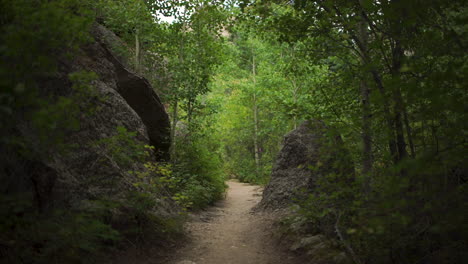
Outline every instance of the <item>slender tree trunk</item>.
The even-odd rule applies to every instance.
[[[398,162],[407,157],[408,155],[406,148],[406,141],[404,136],[403,127],[401,107],[401,99],[398,95],[398,92],[395,92],[395,99],[394,97],[395,103],[394,111],[395,113],[395,121],[394,119],[397,139],[398,158]]]
[[[384,117],[387,125],[386,133],[387,135],[389,148],[391,157],[395,164],[398,162],[398,152],[396,144],[394,129],[394,124],[390,110],[390,106],[387,100],[384,99],[383,102]],[[382,80],[380,76],[376,70],[371,70],[372,75],[380,93],[382,96],[382,98],[386,98],[387,96],[385,92],[385,89],[383,85]]]
[[[256,91],[256,66],[255,57],[253,54],[252,61],[252,73],[254,89],[253,98],[253,106],[254,128],[254,154],[257,177],[259,175],[260,171],[260,152],[258,136],[259,130],[258,113],[258,109]]]
[[[422,149],[425,151],[428,147],[428,145],[426,141],[426,131],[428,131],[427,124],[425,118],[422,118],[421,123],[421,135]]]
[[[395,130],[397,142],[398,156],[398,161],[400,161],[409,155],[406,150],[406,142],[404,137],[402,116],[404,104],[400,88],[397,86],[392,89],[393,94],[394,106],[394,116]],[[401,62],[403,55],[403,51],[398,40],[396,40],[395,48],[393,52],[392,61],[393,59],[392,72],[392,76],[395,81],[400,81],[400,74]]]
[[[431,119],[430,122],[431,122],[430,126],[431,128],[432,136],[434,143],[432,145],[433,148],[435,148],[435,153],[439,153],[439,140],[437,134],[437,130],[436,128],[434,119]]]
[[[140,73],[140,46],[139,31],[140,30],[136,29],[135,36],[135,71],[136,73]]]
[[[413,141],[412,130],[410,125],[406,108],[403,111],[403,116],[406,130],[408,142],[410,147],[410,154],[412,158],[415,158],[416,156],[415,149]]]
[[[191,98],[190,98],[187,103],[187,122],[189,127],[189,131],[192,131],[190,130],[192,127],[192,123],[193,107],[193,103]]]
[[[171,141],[170,150],[170,155],[172,163],[175,164],[176,160],[176,136],[175,138],[176,131],[176,127],[178,120],[178,100],[176,99],[173,104],[172,109],[172,115],[170,137],[170,143]]]
[[[254,139],[255,157],[255,161],[257,173],[259,172],[260,166],[260,151],[258,139],[259,128],[258,121],[258,112],[257,99],[255,94],[254,93],[253,100],[254,104],[253,106],[254,126]]]
[[[343,26],[347,29],[355,43],[360,53],[361,58],[366,66],[371,67],[369,70],[376,85],[383,98],[387,97],[384,85],[381,77],[377,69],[372,66],[372,61],[368,51],[363,44],[358,36],[354,34],[355,30],[347,27],[346,23],[347,23],[346,19],[336,7],[333,11],[328,7],[322,4],[319,4],[323,9],[330,13],[335,12],[343,19]],[[398,162],[398,152],[396,144],[394,129],[394,124],[390,110],[390,106],[387,100],[382,100],[384,116],[388,128],[386,131],[391,158],[394,160],[394,164]],[[364,12],[361,7],[362,19],[365,19]],[[362,0],[359,5],[363,6]],[[366,23],[367,28],[368,23]]]
[[[401,42],[401,38],[402,34],[401,29],[402,22],[406,17],[406,7],[403,5],[401,0],[394,0],[389,4],[402,15],[390,18],[390,29],[392,49],[392,53],[391,73],[393,84],[390,88],[391,88],[393,103],[393,112],[394,132],[396,136],[397,155],[395,159],[396,164],[408,156],[406,148],[406,142],[404,134],[403,119],[404,103],[400,87],[401,79],[401,73],[400,71],[404,56],[404,51]],[[405,171],[402,171],[402,175],[404,175]]]
[[[370,101],[369,94],[370,96],[370,89],[367,82],[365,74],[361,79],[360,83],[360,87],[362,106],[362,135],[363,147],[362,151],[363,157],[363,166],[362,173],[367,176],[366,178],[365,189],[368,190],[369,189],[370,181],[369,177],[373,167],[372,146],[371,116]],[[362,48],[367,54],[368,50],[368,34],[367,25],[363,18],[359,25],[359,37],[362,44]],[[363,59],[364,66],[366,63]]]
[[[297,119],[298,119],[296,110],[298,98],[298,87],[296,82],[293,78],[292,80],[293,88],[293,97],[295,109],[294,109],[295,111],[293,117],[293,121],[294,129],[297,129]]]
[[[398,163],[398,153],[396,139],[395,141],[394,124],[390,109],[390,105],[388,101],[384,99],[382,103],[383,107],[384,118],[387,125],[386,131],[388,143],[390,154],[394,163]],[[369,71],[376,85],[378,90],[382,97],[382,98],[386,98],[387,94],[384,87],[382,79],[378,71],[373,66]],[[358,48],[361,53],[361,58],[363,62],[366,67],[371,65],[371,58],[367,49],[358,37],[353,38],[358,44]]]
[[[174,99],[172,105],[172,116],[171,129],[170,138],[171,142],[170,151],[171,161],[174,165],[175,164],[177,160],[177,149],[176,134],[178,119],[178,104],[180,87],[176,86],[174,89],[173,93],[174,95]],[[184,61],[184,53],[185,41],[182,32],[182,35],[180,39],[179,51],[178,58],[181,65],[183,65]],[[185,15],[185,10],[184,12],[184,17]]]
[[[363,79],[360,84],[361,91],[362,107],[362,129],[363,151],[363,174],[367,174],[371,173],[373,165],[372,144],[371,116],[369,96],[370,92],[367,82]]]

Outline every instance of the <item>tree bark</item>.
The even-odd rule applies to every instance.
[[[170,155],[172,163],[175,164],[176,160],[176,136],[175,138],[176,131],[176,127],[178,120],[178,103],[177,99],[176,99],[172,107],[172,115],[170,137],[170,144],[171,142],[170,149]]]
[[[177,160],[177,151],[176,134],[178,118],[178,109],[179,97],[178,92],[179,94],[180,87],[176,86],[174,89],[173,93],[174,97],[172,107],[172,118],[171,127],[170,140],[171,144],[170,149],[171,163],[175,164]],[[184,61],[184,53],[185,41],[183,35],[180,39],[179,51],[178,58],[181,65],[183,65]],[[184,10],[184,14],[185,16],[185,12]]]
[[[400,41],[398,39],[400,33],[396,33],[395,39],[395,46],[392,52],[392,70],[391,74],[394,82],[398,82],[392,89],[394,104],[394,116],[395,130],[397,143],[398,155],[397,163],[402,160],[409,155],[406,150],[406,142],[404,137],[402,115],[404,107],[404,103],[399,85],[401,76],[400,70],[401,68],[403,56],[404,56]]]
[[[260,170],[260,152],[258,138],[259,129],[258,114],[258,109],[256,91],[256,66],[255,57],[256,56],[252,55],[252,73],[254,89],[253,98],[253,107],[254,129],[254,154],[256,170],[257,176],[259,176]]]
[[[363,147],[362,151],[363,159],[363,164],[362,173],[367,176],[371,173],[373,165],[372,148],[372,141],[371,118],[370,99],[369,97],[370,93],[370,89],[367,82],[365,75],[361,77],[360,86],[361,97],[362,105],[362,137]],[[363,18],[359,23],[359,37],[362,44],[362,49],[367,53],[368,38],[367,25]],[[365,189],[367,190],[370,184],[370,180],[366,178]],[[365,67],[366,63],[364,60],[362,62]]]
[[[403,114],[404,122],[406,130],[408,142],[410,149],[410,156],[413,158],[417,157],[416,156],[415,149],[413,141],[412,130],[410,125],[406,108],[403,109]]]
[[[292,79],[293,88],[293,92],[294,108],[293,123],[294,129],[297,129],[297,120],[298,118],[296,110],[297,110],[298,95],[298,91],[299,87],[298,87],[296,82],[295,79]]]
[[[379,91],[383,98],[387,97],[384,85],[381,77],[377,69],[373,67],[371,57],[366,47],[362,42],[356,32],[355,28],[348,28],[346,25],[346,19],[337,7],[334,7],[334,9],[342,21],[344,29],[350,33],[352,39],[357,47],[361,59],[366,67],[371,67],[369,71]],[[386,131],[388,143],[390,154],[395,163],[397,162],[398,154],[395,137],[394,128],[394,123],[392,119],[392,115],[390,110],[390,106],[387,100],[382,100],[383,108],[384,118],[388,127]],[[358,1],[361,7],[361,16],[362,20],[368,22],[364,24],[367,31],[367,25],[371,27],[370,22],[365,19],[365,12],[362,8],[362,1]],[[331,9],[324,5],[320,5],[323,9],[330,13],[332,12]]]
[[[139,31],[140,30],[136,29],[135,36],[135,71],[138,75],[140,72],[140,46]]]
[[[363,156],[363,171],[362,169],[363,174],[369,174],[372,170],[373,165],[372,144],[371,116],[370,109],[370,102],[369,98],[370,90],[366,80],[361,80],[360,86],[361,90],[362,110],[362,126]]]
[[[254,104],[253,108],[254,124],[254,139],[255,157],[255,161],[257,173],[259,173],[260,167],[260,155],[258,139],[258,133],[259,129],[258,120],[258,112],[257,99],[255,94],[254,93],[253,100]]]

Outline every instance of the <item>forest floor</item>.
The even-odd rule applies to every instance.
[[[302,263],[294,256],[282,249],[274,237],[272,232],[275,228],[273,227],[274,219],[268,214],[252,211],[253,207],[261,200],[261,187],[232,181],[228,181],[229,188],[225,199],[221,201],[215,206],[199,214],[192,216],[193,220],[186,225],[191,239],[189,243],[177,251],[169,264],[287,264]]]

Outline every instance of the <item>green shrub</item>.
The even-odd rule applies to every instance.
[[[468,257],[465,249],[468,226],[463,212],[468,208],[467,199],[467,187],[461,180],[463,168],[457,161],[457,156],[443,157],[431,154],[407,161],[398,167],[376,169],[369,191],[363,190],[363,185],[358,178],[351,184],[338,175],[333,174],[325,175],[318,180],[316,189],[304,200],[298,201],[296,209],[297,214],[290,224],[301,222],[303,229],[311,233],[321,233],[339,242],[344,250],[350,246],[362,263],[388,263],[393,259],[394,263],[416,263],[424,261],[433,261],[429,263],[461,263]],[[405,178],[399,173],[405,171]],[[337,231],[341,232],[341,237],[337,236]]]
[[[53,75],[57,69],[57,62],[60,57],[75,55],[81,45],[91,40],[89,33],[89,28],[94,19],[85,1],[73,0],[40,1],[18,0],[1,0],[0,5],[0,14],[2,18],[0,22],[0,54],[1,58],[0,63],[0,121],[3,128],[1,136],[2,141],[11,141],[8,131],[15,125],[15,116],[26,109],[43,108],[44,104],[39,100],[38,79]],[[57,105],[64,106],[70,103],[63,99]]]
[[[224,175],[221,169],[222,168],[221,161],[218,155],[208,150],[205,140],[199,139],[185,144],[180,144],[178,160],[173,169],[173,190],[177,190],[176,200],[183,204],[188,208],[194,210],[202,209],[212,204],[222,198],[226,187]]]
[[[0,247],[2,252],[0,260],[10,263],[85,263],[98,253],[112,245],[120,238],[119,233],[106,222],[103,212],[108,212],[110,208],[100,205],[99,201],[93,201],[94,206],[88,209],[77,211],[53,210],[52,212],[42,213],[37,210],[28,194],[13,196],[0,196]]]
[[[136,162],[144,162],[145,159],[149,154],[147,150],[149,146],[146,146],[137,140],[135,138],[137,134],[136,132],[129,132],[126,127],[121,126],[116,127],[117,134],[116,135],[101,139],[96,141],[91,144],[103,151],[101,153],[109,159],[113,161],[123,168],[126,168]]]
[[[181,219],[177,219],[172,217],[164,218],[158,215],[159,211],[158,208],[163,206],[163,202],[169,204],[174,201],[183,207],[183,204],[174,199],[177,195],[177,189],[173,189],[173,184],[171,167],[167,164],[155,161],[153,155],[154,147],[142,143],[136,138],[137,134],[128,130],[124,127],[117,127],[115,135],[93,142],[93,146],[99,149],[102,154],[106,157],[105,161],[109,161],[119,167],[132,185],[130,189],[124,193],[124,199],[116,201],[119,205],[117,209],[124,213],[118,217],[121,217],[118,229],[127,237],[140,241],[148,241],[149,238],[162,238],[181,232]]]

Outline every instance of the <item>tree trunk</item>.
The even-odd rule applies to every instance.
[[[295,80],[293,78],[292,82],[293,86],[293,92],[294,108],[295,106],[294,111],[295,111],[293,117],[293,121],[294,129],[297,129],[297,118],[298,120],[297,113],[297,105],[298,97],[297,92],[298,94],[298,89],[299,89]]]
[[[260,151],[258,139],[259,128],[258,115],[258,109],[256,91],[256,70],[255,57],[256,56],[252,55],[252,73],[254,89],[253,98],[253,107],[254,129],[254,154],[256,170],[257,176],[259,176],[260,170]]]
[[[363,61],[365,66],[370,68],[369,71],[377,87],[383,98],[387,97],[384,85],[381,77],[376,67],[372,65],[372,59],[367,49],[363,44],[360,39],[356,32],[355,28],[348,28],[346,18],[335,8],[333,11],[325,5],[319,4],[321,8],[325,10],[330,13],[336,12],[343,20],[343,25],[346,30],[351,34],[352,39],[356,45],[359,51],[359,55]],[[390,153],[391,156],[395,163],[398,161],[398,154],[395,137],[394,128],[394,124],[391,113],[389,104],[387,100],[383,100],[383,106],[384,118],[388,127],[386,131]],[[363,4],[361,0],[359,1],[361,8],[361,18],[365,21],[365,12],[362,8]],[[365,29],[367,30],[367,26],[370,26],[368,21],[365,25]]]
[[[370,91],[365,74],[361,79],[360,83],[360,87],[362,107],[362,135],[363,147],[362,151],[363,159],[363,164],[362,173],[367,176],[365,186],[366,184],[365,190],[369,189],[370,181],[369,177],[373,167],[372,146],[371,116],[370,101],[369,97]],[[359,37],[362,44],[362,48],[367,54],[368,38],[367,25],[363,18],[359,24]],[[364,67],[366,62],[363,60]]]
[[[394,112],[394,118],[396,138],[397,140],[398,158],[397,163],[409,155],[406,150],[406,142],[404,137],[402,115],[404,104],[403,100],[399,86],[393,87]],[[400,71],[402,60],[403,55],[403,51],[401,46],[398,40],[396,40],[392,58],[392,77],[394,81],[398,81],[398,86],[400,81]]]
[[[394,123],[392,119],[392,115],[390,110],[390,106],[388,100],[382,100],[383,107],[384,119],[387,125],[386,131],[388,143],[390,154],[394,162],[398,162],[398,152],[396,144],[394,129]],[[373,66],[369,71],[377,87],[380,94],[381,94],[382,98],[386,98],[387,96],[383,82],[381,77],[378,71]],[[354,39],[358,44],[358,48],[361,53],[361,58],[365,66],[368,67],[371,63],[371,58],[369,54],[367,49],[358,37],[354,37]]]
[[[193,108],[193,104],[194,98],[192,101],[192,98],[189,98],[187,104],[187,111],[186,109],[187,115],[187,121],[189,129],[190,132],[192,128],[192,122]],[[191,93],[191,89],[189,89],[189,93]]]
[[[135,36],[135,71],[138,75],[140,72],[140,46],[139,31],[140,30],[136,29]]]
[[[174,89],[173,93],[174,97],[172,105],[172,120],[171,124],[170,143],[171,141],[170,152],[171,160],[172,164],[175,164],[177,160],[177,149],[176,134],[178,118],[178,110],[179,96],[178,94],[180,90],[180,87],[176,86]],[[179,51],[178,58],[181,65],[183,65],[184,61],[184,53],[185,41],[182,34],[182,36],[180,39]],[[184,10],[184,14],[185,16],[185,12]]]
[[[170,149],[170,155],[172,163],[175,164],[176,160],[176,139],[175,135],[176,131],[176,127],[178,120],[178,103],[177,99],[176,99],[172,107],[172,115],[170,137],[170,144],[171,142]]]
[[[371,121],[370,104],[369,97],[370,91],[366,81],[362,79],[360,85],[361,90],[362,110],[362,129],[363,151],[363,171],[362,169],[363,174],[369,174],[372,170],[373,165],[372,148],[372,140]]]
[[[395,164],[398,162],[398,154],[395,137],[394,128],[394,122],[393,122],[388,101],[384,99],[383,102],[384,117],[387,125],[386,135],[387,134],[389,148],[391,157]],[[386,98],[385,88],[384,88],[381,77],[380,76],[376,70],[372,70],[371,72],[375,82],[377,85],[379,91],[382,96],[382,98]]]
[[[403,111],[403,116],[406,130],[408,142],[410,147],[410,154],[412,158],[415,158],[416,156],[415,149],[413,141],[412,130],[410,125],[406,108],[404,108]]]
[[[396,138],[397,154],[395,161],[396,164],[408,156],[404,134],[404,130],[402,117],[404,110],[404,103],[400,88],[401,78],[401,73],[400,71],[404,56],[404,51],[401,42],[401,35],[402,37],[401,27],[402,22],[406,17],[406,7],[401,4],[401,0],[395,0],[390,3],[394,10],[399,12],[401,16],[392,17],[390,20],[390,26],[392,50],[391,76],[392,78],[393,84],[391,88],[392,96],[394,102],[393,109],[394,126]],[[403,170],[401,174],[406,174]]]
[[[253,106],[254,126],[254,140],[255,158],[255,162],[257,174],[259,173],[260,167],[260,155],[258,139],[258,133],[259,129],[258,120],[258,112],[257,99],[255,94],[254,93],[253,100],[254,104]]]

